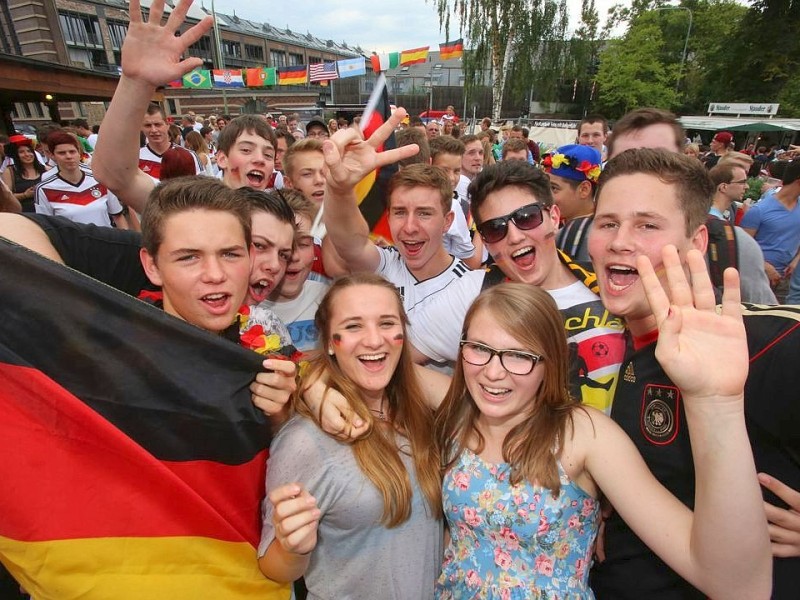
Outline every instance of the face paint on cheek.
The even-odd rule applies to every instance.
[[[393,342],[397,345],[402,345],[404,341],[405,337],[403,333],[397,333],[392,339]]]
[[[341,334],[335,333],[331,336],[332,341],[335,346],[340,346],[342,342],[342,338]]]

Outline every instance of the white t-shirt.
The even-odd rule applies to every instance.
[[[301,294],[293,300],[282,302],[276,302],[268,300],[262,302],[257,306],[271,309],[287,327],[291,338],[296,348],[302,352],[306,352],[316,349],[319,335],[314,323],[314,319],[317,309],[329,287],[327,283],[309,279],[305,282]]]
[[[454,214],[454,218],[450,227],[443,237],[443,244],[448,253],[460,259],[464,259],[471,258],[475,252],[467,222],[459,199],[455,197],[452,202],[451,209]]]
[[[459,258],[454,258],[450,264],[442,273],[420,282],[408,269],[403,258],[395,248],[377,248],[380,255],[380,263],[375,272],[381,275],[397,287],[403,300],[403,305],[406,312],[410,317],[416,306],[431,296],[436,295],[453,281],[459,279],[471,271]]]

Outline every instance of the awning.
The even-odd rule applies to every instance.
[[[701,116],[684,116],[679,118],[681,124],[686,130],[731,131],[749,131],[753,132],[770,131],[800,131],[800,119],[789,119],[775,118],[769,119]]]

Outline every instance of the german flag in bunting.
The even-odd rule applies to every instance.
[[[251,598],[288,599],[289,589],[266,580],[257,568],[256,554],[269,432],[264,416],[251,404],[248,387],[263,359],[258,355],[176,319],[159,310],[0,238],[0,286],[4,307],[0,327],[0,469],[0,561],[36,600],[68,600],[80,598],[143,599]]]
[[[440,54],[439,59],[444,60],[457,59],[463,57],[463,38],[457,39],[459,40],[445,42],[440,44]]]

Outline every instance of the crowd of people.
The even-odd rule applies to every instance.
[[[301,128],[297,115],[185,116],[178,128],[151,99],[154,90],[196,66],[197,59],[176,59],[211,26],[210,18],[175,36],[191,1],[181,0],[163,25],[164,0],[153,0],[148,23],[133,0],[119,84],[98,134],[82,123],[40,131],[39,144],[21,135],[8,139],[2,181],[0,235],[163,309],[167,314],[252,348],[266,357],[251,386],[253,403],[269,416],[274,434],[267,467],[260,543],[251,560],[274,582],[296,582],[295,594],[312,598],[659,598],[794,598],[800,585],[800,405],[792,390],[800,386],[800,309],[782,303],[800,301],[800,160],[762,148],[735,152],[730,132],[717,132],[706,156],[693,146],[673,114],[657,109],[635,109],[610,126],[600,115],[581,120],[575,142],[544,154],[521,125],[497,128],[487,118],[471,133],[450,106],[441,119],[424,122],[400,108],[366,140],[352,122],[312,119]],[[389,238],[376,239],[359,206],[362,181],[377,169],[393,171],[384,191]],[[753,206],[743,201],[749,174],[779,178]],[[397,147],[380,151],[391,134]]]

